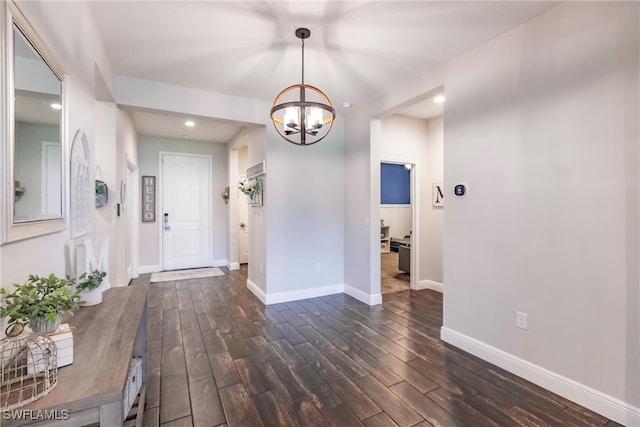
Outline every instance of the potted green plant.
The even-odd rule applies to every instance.
[[[81,291],[81,298],[83,301],[83,305],[95,305],[102,302],[102,283],[107,273],[99,270],[95,270],[90,273],[83,273],[79,276],[76,288]]]
[[[13,284],[15,290],[8,292],[5,288],[0,289],[0,295],[4,296],[4,306],[0,308],[0,318],[8,317],[10,323],[21,321],[28,324],[34,332],[43,333],[53,333],[60,324],[63,313],[71,312],[80,305],[80,291],[74,288],[74,280],[68,275],[64,278],[60,278],[51,273],[47,278],[31,274],[25,284]]]

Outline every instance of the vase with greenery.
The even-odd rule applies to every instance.
[[[28,323],[32,330],[39,333],[51,333],[57,329],[64,313],[70,313],[79,306],[81,301],[80,290],[74,288],[75,280],[68,275],[64,278],[59,278],[54,273],[47,276],[30,275],[25,284],[13,284],[15,290],[8,292],[5,288],[0,289],[0,295],[4,296],[4,303],[0,310],[0,318],[8,317],[10,323],[21,322]]]
[[[80,290],[81,294],[81,298],[83,301],[82,305],[95,305],[102,302],[102,284],[107,273],[99,270],[94,270],[93,272],[87,273],[83,273],[79,276],[76,288]]]

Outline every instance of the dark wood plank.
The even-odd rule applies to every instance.
[[[266,375],[263,367],[252,357],[246,357],[248,358],[237,359],[234,361],[239,374],[242,379],[246,389],[251,396],[256,395],[272,389],[276,386],[270,378]]]
[[[188,385],[185,374],[176,374],[174,375],[162,376],[161,381],[161,393],[160,420],[161,424],[188,416],[191,414]]]
[[[411,426],[423,420],[421,416],[402,401],[396,398],[392,392],[372,376],[365,376],[354,381],[360,388],[368,396],[388,415],[400,426]]]
[[[439,388],[426,394],[427,396],[441,407],[461,421],[462,425],[471,425],[481,427],[502,427],[498,423],[493,421],[479,411],[462,400],[458,399],[441,388]]]
[[[306,363],[292,369],[291,372],[298,383],[304,390],[307,397],[317,408],[323,412],[328,411],[342,404],[340,399],[323,379]]]
[[[176,345],[170,348],[163,349],[162,362],[162,377],[171,375],[178,374],[186,375],[186,365],[184,351],[184,347]]]
[[[189,382],[201,380],[207,378],[212,377],[213,373],[211,369],[209,358],[205,349],[195,349],[185,348],[184,350],[188,379]]]
[[[273,361],[268,364],[272,371],[277,381],[277,388],[283,392],[287,396],[286,401],[293,402],[305,398],[307,395],[304,389],[295,378],[288,367],[280,360]]]
[[[250,426],[255,427],[264,426],[243,384],[241,383],[219,389],[220,397],[226,418],[228,426]]]
[[[445,410],[437,404],[406,382],[402,382],[390,387],[390,390],[398,396],[422,416],[427,421],[432,425],[438,427],[446,427],[465,425],[453,415]]]
[[[287,366],[290,369],[305,363],[305,361],[300,355],[286,339],[282,339],[280,340],[272,341],[271,346],[274,351],[279,357]]]
[[[320,375],[326,380],[329,386],[359,419],[363,419],[380,412],[380,408],[365,394],[347,377],[337,368],[310,343],[304,343],[295,347],[302,356],[316,371]]]
[[[227,387],[227,386],[241,382],[241,378],[237,371],[236,366],[233,360],[227,352],[221,353],[209,354],[209,358],[212,370],[217,384],[219,388]]]
[[[302,398],[288,403],[284,409],[286,409],[293,422],[292,426],[322,426],[327,425],[327,422],[318,409],[308,398]]]
[[[222,335],[219,330],[211,330],[207,331],[202,331],[201,336],[202,334],[203,341],[208,354],[210,355],[218,353],[228,353],[228,349]]]
[[[222,336],[228,350],[228,352],[233,359],[245,358],[253,355],[252,351],[246,343],[243,337],[239,333],[233,332],[229,332],[231,333],[223,334]]]
[[[410,384],[419,390],[420,392],[425,393],[438,387],[434,382],[392,354],[388,354],[379,358],[378,360],[385,365]]]
[[[146,391],[146,408],[152,408],[160,406],[160,392],[161,374],[161,370],[160,366],[155,368],[148,368],[147,374]]]
[[[322,411],[323,415],[331,427],[359,427],[363,426],[359,419],[344,405],[339,405],[336,407],[326,411]]]
[[[274,395],[273,391],[267,391],[251,397],[262,421],[265,426],[284,427],[289,427],[295,425],[289,414],[278,401]]]
[[[189,383],[189,394],[193,412],[192,416],[194,426],[211,426],[225,423],[226,420],[214,377],[210,377]]]
[[[398,426],[385,412],[378,414],[363,420],[363,424],[367,427],[391,427]]]
[[[189,416],[180,419],[161,424],[161,427],[193,427],[192,418]]]

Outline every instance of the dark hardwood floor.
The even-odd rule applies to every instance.
[[[144,426],[363,426],[580,426],[617,425],[607,419],[442,342],[439,337],[442,320],[442,295],[432,291],[403,291],[384,295],[382,306],[370,307],[346,295],[336,295],[264,307],[246,288],[246,267],[238,271],[223,270],[227,276],[151,284],[148,302],[148,377]],[[137,281],[149,281],[148,274]]]

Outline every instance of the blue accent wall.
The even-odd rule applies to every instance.
[[[381,179],[381,204],[411,204],[410,197],[410,170],[404,167],[404,165],[385,163],[381,163],[381,169],[380,173]]]

